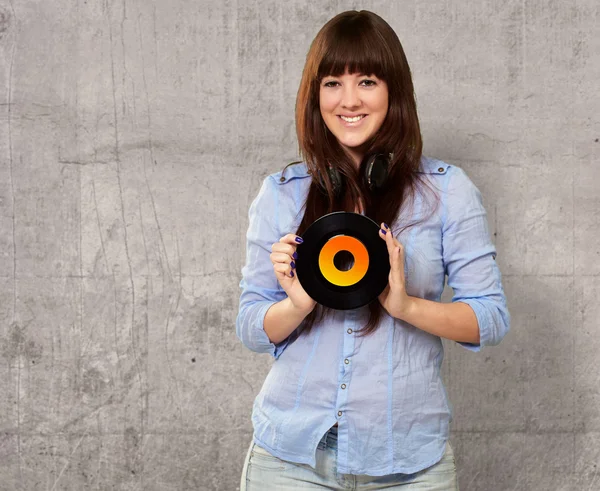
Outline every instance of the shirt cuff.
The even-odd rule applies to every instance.
[[[257,350],[259,352],[266,352],[271,354],[276,360],[285,349],[289,341],[289,337],[279,343],[276,344],[271,341],[264,330],[264,319],[269,308],[277,302],[275,301],[271,301],[267,302],[261,302],[261,306],[256,309],[251,323]]]
[[[468,304],[473,310],[476,316],[478,324],[480,338],[480,342],[478,345],[464,342],[457,342],[469,351],[478,352],[482,349],[481,348],[489,344],[490,336],[490,326],[493,321],[486,307],[482,303],[482,302],[476,299],[462,299],[457,301]]]

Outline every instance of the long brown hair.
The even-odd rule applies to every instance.
[[[394,30],[379,15],[363,10],[340,13],[325,24],[314,39],[308,52],[296,100],[296,129],[300,153],[313,177],[304,207],[305,212],[296,234],[301,235],[317,218],[335,211],[353,211],[361,198],[365,205],[365,214],[379,224],[383,222],[392,225],[404,202],[413,196],[420,177],[418,173],[422,151],[422,142],[410,69],[401,44]],[[365,146],[366,154],[383,151],[392,155],[389,175],[384,189],[374,195],[366,189],[360,176],[362,169],[358,169],[325,124],[320,113],[319,90],[322,79],[327,76],[341,76],[346,70],[350,72],[376,76],[387,83],[389,107],[385,120],[377,133]],[[370,334],[377,329],[383,308],[376,297],[369,305],[370,313],[368,324],[359,330],[361,335]],[[328,164],[334,166],[345,180],[344,194],[336,198],[326,169]],[[301,329],[303,333],[308,333],[318,318],[320,322],[331,309],[318,305],[306,318]],[[327,187],[328,197],[322,193],[315,178],[320,173]],[[394,235],[417,223],[403,223],[399,230],[391,230]]]

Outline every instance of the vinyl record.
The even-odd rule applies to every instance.
[[[368,217],[353,212],[334,212],[318,219],[310,225],[302,236],[304,242],[297,247],[296,274],[302,286],[309,296],[319,303],[332,309],[343,310],[355,309],[364,306],[380,295],[387,285],[390,268],[389,257],[386,243],[379,236],[379,226]]]

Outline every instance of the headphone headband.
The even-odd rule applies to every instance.
[[[389,172],[390,165],[393,154],[381,153],[375,152],[366,155],[362,160],[360,165],[360,169],[366,188],[373,192],[382,189],[385,185]],[[336,199],[342,195],[344,184],[342,176],[335,167],[329,165],[327,171]],[[323,193],[327,195],[327,188],[319,172],[317,182]]]

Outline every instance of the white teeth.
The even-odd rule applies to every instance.
[[[340,115],[340,116],[344,121],[349,122],[356,122],[363,118],[364,116],[365,115],[358,116],[351,118],[350,118]]]

